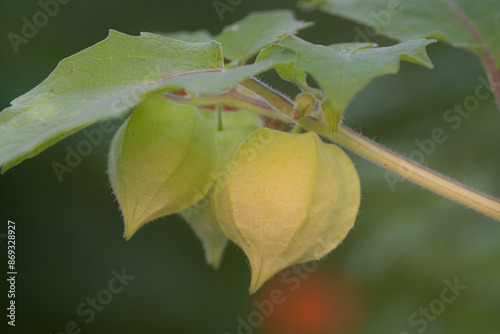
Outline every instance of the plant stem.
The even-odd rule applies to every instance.
[[[249,78],[240,84],[252,91],[263,99],[249,95],[237,90],[231,90],[219,96],[203,97],[197,97],[190,100],[176,96],[167,95],[166,97],[177,102],[198,105],[207,105],[216,102],[235,106],[276,118],[287,123],[298,125],[307,130],[315,132],[319,135],[331,140],[369,160],[419,185],[493,218],[500,221],[500,201],[471,189],[435,172],[408,160],[390,151],[342,125],[341,125],[336,133],[330,133],[325,124],[311,116],[304,117],[294,121],[290,117],[294,105],[292,101],[254,78]]]
[[[344,126],[340,126],[337,133],[329,133],[327,128],[321,123],[310,118],[306,118],[301,123],[304,128],[310,131],[313,131],[329,139],[371,161],[401,176],[441,195],[471,208],[500,221],[500,203],[499,201],[484,194],[480,193],[406,159],[386,149]]]
[[[297,124],[298,125],[295,125],[292,131],[292,133],[299,134],[301,133],[302,128],[301,126]]]
[[[223,121],[222,108],[223,108],[222,104],[218,104],[217,107],[217,114],[216,118],[217,122],[216,127],[217,125],[217,131],[223,131],[224,126],[223,125]]]

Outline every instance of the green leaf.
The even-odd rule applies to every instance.
[[[484,47],[493,55],[497,68],[500,68],[500,20],[500,6],[498,0],[484,0],[480,1],[462,0],[447,0],[443,1],[427,0],[399,0],[395,1],[379,0],[326,0],[318,7],[323,11],[365,24],[368,28],[357,31],[355,39],[367,41],[377,33],[399,40],[413,39],[422,37],[435,38],[457,47],[478,51]],[[485,42],[480,42],[471,29],[472,25],[476,29],[479,36]]]
[[[209,42],[215,39],[213,36],[208,30],[197,30],[195,31],[188,31],[170,32],[166,33],[160,32],[156,34],[160,34],[159,35],[178,40],[191,43]]]
[[[103,119],[122,116],[141,101],[143,96],[159,86],[164,78],[190,72],[222,69],[222,55],[218,43],[189,44],[145,32],[138,37],[130,36],[111,30],[109,36],[103,41],[62,61],[44,82],[32,90],[13,101],[12,106],[0,112],[0,165],[13,161],[21,163],[20,157],[28,157],[36,154],[43,148],[70,133]]]
[[[340,52],[333,47],[312,44],[290,34],[280,41],[280,45],[296,52],[296,66],[298,70],[302,70],[312,75],[326,95],[330,98],[332,107],[338,111],[343,111],[357,93],[370,83],[374,79],[380,76],[398,73],[400,60],[408,61],[431,68],[432,64],[424,48],[435,41],[423,39],[411,40],[394,46],[375,48],[366,45],[347,48],[348,52]],[[345,51],[347,45],[343,44],[341,49]]]
[[[52,138],[38,147],[32,151],[26,154],[24,154],[15,159],[10,161],[3,166],[1,170],[1,174],[5,173],[9,169],[17,165],[23,161],[37,155],[50,146],[59,141],[80,130],[86,126],[81,126],[83,127],[76,128],[62,134],[54,138]]]
[[[217,35],[211,35],[208,31],[204,30],[161,33],[164,36],[189,42],[206,42],[211,40],[215,40],[221,43],[223,51],[224,57],[231,60],[242,62],[259,52],[264,47],[269,44],[277,42],[280,35],[296,33],[298,30],[306,28],[314,23],[301,21],[295,19],[292,11],[286,10],[273,10],[275,11],[253,12],[243,19],[231,25],[224,28],[222,32]]]
[[[247,59],[258,52],[267,45],[278,41],[277,36],[287,33],[294,33],[301,29],[311,26],[311,23],[296,20],[293,15],[293,12],[288,10],[274,10],[276,11],[258,12],[252,13],[242,20],[224,28],[222,32],[214,38],[222,44],[224,57],[233,60],[243,61]]]
[[[76,131],[103,119],[121,117],[141,102],[148,95],[184,88],[203,94],[216,94],[247,78],[272,68],[274,64],[272,60],[223,70],[223,61],[220,46],[217,42],[203,43],[187,43],[144,32],[140,37],[129,36],[112,30],[107,39],[62,61],[46,80],[34,89],[13,101],[11,106],[0,113],[0,164],[10,166],[36,154],[49,145]]]
[[[276,63],[275,69],[280,77],[285,80],[296,84],[306,90],[307,84],[306,80],[307,74],[303,71],[297,70],[295,63],[295,53],[291,50],[279,45],[273,44],[261,50],[256,59],[256,63],[264,61],[271,61]],[[369,43],[341,43],[328,46],[341,53],[354,52],[361,49],[375,47],[377,44]]]
[[[295,64],[295,53],[290,50],[278,45],[270,45],[262,50],[257,56],[256,63],[268,60],[272,60],[272,61],[277,63],[275,69],[281,78],[296,84],[302,87],[306,87],[306,73],[302,71],[297,70]]]

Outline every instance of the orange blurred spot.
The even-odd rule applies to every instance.
[[[296,324],[298,329],[317,331],[317,330],[326,326],[327,324],[329,312],[327,310],[328,306],[327,301],[323,300],[319,294],[310,294],[310,293],[300,297],[300,301],[291,307],[289,311],[290,318],[295,319]]]
[[[293,273],[289,270],[267,283],[257,297],[259,301],[269,299],[273,290],[280,289],[283,293],[285,301],[279,305],[275,305],[273,313],[265,319],[261,329],[263,333],[284,334],[354,334],[360,322],[363,308],[363,300],[358,289],[351,281],[339,274],[320,270],[309,273],[303,270],[300,275]]]

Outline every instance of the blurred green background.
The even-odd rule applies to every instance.
[[[360,175],[362,187],[362,204],[355,227],[341,246],[310,270],[292,274],[296,286],[280,275],[255,296],[249,296],[247,290],[250,279],[247,261],[243,253],[233,245],[229,246],[220,269],[216,272],[205,264],[202,246],[188,226],[177,215],[149,224],[127,242],[122,237],[122,220],[106,177],[106,155],[112,134],[108,134],[76,168],[59,182],[51,165],[55,161],[63,163],[69,147],[73,148],[86,137],[78,133],[0,176],[0,237],[2,254],[6,254],[7,219],[16,221],[17,271],[16,299],[17,313],[15,330],[7,325],[3,314],[2,332],[31,333],[177,333],[280,333],[290,326],[305,333],[392,333],[397,334],[430,333],[500,333],[500,224],[408,182],[397,182],[392,192],[386,179],[388,175],[382,168],[351,154]],[[427,47],[435,66],[433,71],[403,62],[400,74],[377,79],[358,96],[347,110],[345,122],[352,128],[406,156],[418,149],[414,141],[429,138],[434,128],[442,128],[448,139],[425,158],[425,165],[481,191],[500,198],[500,114],[492,98],[485,101],[455,130],[443,120],[444,112],[474,93],[479,76],[485,76],[479,60],[471,53],[439,43]],[[315,26],[301,32],[299,36],[316,43],[351,42],[355,36],[354,23],[317,12],[306,12],[296,9],[293,1],[243,0],[220,20],[212,1],[109,0],[69,1],[16,55],[6,37],[9,32],[20,33],[23,16],[31,18],[40,8],[36,1],[14,1],[0,0],[0,71],[0,110],[8,106],[10,101],[34,87],[47,77],[60,60],[105,38],[110,28],[132,35],[145,31],[156,32],[207,29],[213,33],[253,11],[292,7],[300,19],[316,21]],[[268,301],[271,287],[282,289],[286,299],[260,324],[253,301]],[[98,296],[111,297],[91,321],[77,312],[78,305]],[[121,271],[134,277],[121,292],[111,295],[106,292],[114,270]],[[442,291],[455,280],[465,287],[452,303],[443,303]],[[277,89],[280,85],[273,72],[263,76]],[[377,37],[379,45],[389,45],[395,42]],[[7,306],[6,288],[2,288],[2,305]],[[78,330],[64,329],[73,320]],[[428,320],[420,312],[430,307]],[[2,268],[6,268],[6,255],[2,255]],[[259,324],[249,328],[241,321]]]

